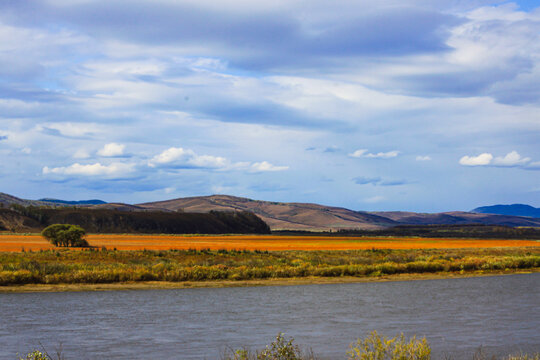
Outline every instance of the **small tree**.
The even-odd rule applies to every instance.
[[[55,246],[74,247],[85,247],[89,246],[88,242],[84,238],[86,233],[84,229],[79,226],[75,225],[67,224],[54,224],[45,228],[41,233],[43,237],[44,237]]]

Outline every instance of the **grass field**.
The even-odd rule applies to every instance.
[[[80,249],[55,248],[39,235],[1,234],[0,239],[0,291],[6,291],[6,286],[30,285],[97,284],[156,282],[196,282],[274,280],[284,279],[331,278],[398,276],[417,274],[483,274],[487,272],[501,272],[506,273],[540,268],[540,242],[527,240],[481,240],[475,239],[332,237],[302,236],[260,236],[238,235],[222,236],[118,235],[88,235],[87,239],[92,247]]]
[[[223,249],[280,251],[285,250],[363,250],[375,248],[380,249],[443,249],[476,248],[520,247],[540,247],[540,241],[530,240],[471,239],[420,238],[374,237],[352,237],[296,236],[249,235],[211,236],[188,236],[120,234],[105,235],[89,234],[87,239],[91,246],[102,248],[122,250],[168,250],[207,249],[216,250]],[[0,252],[5,251],[9,252],[49,250],[55,248],[40,235],[0,234]]]

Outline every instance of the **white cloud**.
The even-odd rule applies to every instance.
[[[509,167],[521,165],[528,163],[531,159],[527,157],[526,158],[522,158],[517,151],[512,151],[505,156],[503,157],[496,157],[493,161],[492,165],[503,166],[507,166]]]
[[[230,162],[226,158],[217,156],[207,155],[196,155],[190,159],[189,163],[196,167],[205,168],[226,168]]]
[[[349,154],[350,157],[360,158],[360,157],[364,156],[364,154],[369,150],[365,149],[361,149],[354,151],[355,152]]]
[[[459,161],[460,164],[466,166],[482,166],[489,165],[493,158],[493,155],[489,153],[483,153],[477,156],[463,156]]]
[[[185,150],[182,148],[178,148],[172,147],[155,156],[150,160],[149,165],[153,167],[160,164],[169,164],[177,161],[183,159],[187,158],[191,156],[194,156],[194,152],[190,150]]]
[[[136,164],[114,163],[107,165],[102,165],[101,163],[87,164],[85,165],[76,163],[66,167],[56,167],[54,168],[44,167],[42,171],[43,175],[54,175],[77,176],[100,176],[108,178],[121,178],[133,172],[135,165]]]
[[[111,157],[122,156],[124,153],[125,145],[116,143],[108,143],[110,144],[106,144],[103,148],[98,151],[98,155],[105,157]]]
[[[399,151],[397,151],[393,150],[395,151],[384,152],[380,152],[375,154],[371,153],[366,154],[365,157],[372,158],[390,158],[397,157],[399,153]]]
[[[391,151],[387,152],[369,153],[368,154],[367,149],[359,149],[354,152],[349,154],[350,157],[359,158],[363,157],[368,158],[391,158],[396,157],[398,156],[400,152],[396,150]]]
[[[230,162],[227,158],[219,156],[205,155],[199,155],[190,149],[172,147],[153,157],[148,163],[149,167],[188,168],[213,169],[222,170],[235,170],[253,172],[267,172],[288,170],[289,166],[276,166],[267,161],[255,162]]]
[[[416,161],[428,161],[432,160],[431,157],[426,155],[427,156],[418,156],[416,157]]]
[[[276,166],[266,161],[261,161],[263,162],[256,162],[251,165],[251,171],[254,172],[262,172],[279,171],[283,171],[288,169],[290,167],[286,166]]]
[[[463,156],[459,161],[460,165],[471,166],[486,166],[511,167],[522,167],[531,161],[531,158],[527,157],[523,158],[517,151],[512,151],[504,156],[499,156],[494,158],[491,153],[483,153],[477,156]],[[535,163],[531,163],[531,165]]]
[[[159,166],[177,168],[202,168],[223,169],[229,166],[229,162],[226,158],[217,156],[207,155],[197,155],[193,150],[173,147],[170,148],[155,156],[149,161],[148,165],[151,167]]]

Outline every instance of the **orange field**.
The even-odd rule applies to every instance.
[[[381,249],[473,248],[540,246],[540,241],[530,240],[494,240],[431,238],[389,238],[302,236],[243,235],[225,236],[185,236],[163,235],[137,235],[133,234],[121,235],[88,235],[87,239],[91,246],[122,250],[138,250],[142,249],[155,250],[182,249],[201,249],[208,248],[212,249],[265,250],[273,251],[282,250],[355,250],[376,248]],[[53,249],[52,245],[39,235],[24,235],[0,234],[0,251],[18,252],[23,249],[28,250]]]

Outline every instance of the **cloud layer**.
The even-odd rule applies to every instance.
[[[527,202],[540,207],[538,185],[540,122],[540,9],[531,4],[482,0],[473,2],[412,0],[375,2],[337,0],[331,3],[315,0],[308,5],[300,0],[267,2],[166,0],[121,2],[56,0],[35,2],[0,1],[0,191],[28,198],[55,197],[89,198],[133,202],[220,192],[269,200],[318,202],[358,209],[395,209],[429,211],[470,208],[498,202]]]

